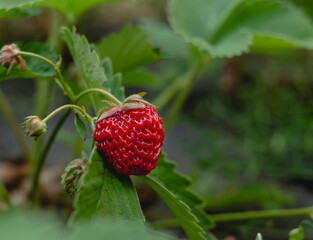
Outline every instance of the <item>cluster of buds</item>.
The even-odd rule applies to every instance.
[[[64,172],[61,177],[61,183],[64,190],[66,192],[72,197],[74,197],[80,186],[80,180],[84,172],[87,164],[87,160],[85,159],[76,159],[74,160],[68,164],[64,171]]]
[[[22,124],[25,124],[25,132],[27,136],[30,136],[35,138],[35,140],[46,132],[47,128],[47,127],[46,123],[37,116],[29,116],[25,118],[27,120]]]
[[[8,67],[7,74],[10,72],[14,65],[19,64],[21,68],[21,69],[24,73],[26,70],[26,63],[24,59],[22,59],[22,57],[18,55],[19,50],[20,52],[19,48],[17,48],[16,44],[13,43],[8,45],[3,46],[1,50],[0,51],[0,66],[3,66]]]

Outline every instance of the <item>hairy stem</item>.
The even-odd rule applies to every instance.
[[[197,60],[195,63],[187,73],[185,77],[185,82],[183,88],[179,94],[178,95],[170,110],[169,114],[164,124],[165,131],[166,130],[168,130],[172,125],[176,119],[191,89],[193,84],[197,78],[198,76],[205,66],[206,61],[202,60]]]
[[[80,114],[84,119],[88,121],[88,122],[91,126],[91,127],[93,131],[95,127],[94,124],[92,117],[88,114],[86,113],[85,109],[82,108],[76,105],[72,104],[68,104],[60,107],[52,112],[46,117],[41,121],[46,122],[56,114],[61,111],[65,109],[74,109],[78,110]]]
[[[27,143],[25,140],[23,132],[21,130],[20,126],[17,121],[10,106],[6,100],[5,96],[4,95],[0,89],[0,109],[2,112],[7,121],[11,128],[15,136],[17,141],[20,146],[23,153],[25,157],[28,161],[31,159],[31,151],[30,151]]]
[[[93,92],[97,92],[102,94],[110,98],[121,108],[123,107],[123,104],[113,95],[107,91],[99,88],[90,88],[86,90],[77,95],[74,102],[76,102],[81,98],[86,95]]]

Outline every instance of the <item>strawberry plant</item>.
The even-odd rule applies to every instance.
[[[56,225],[57,231],[52,235],[48,235],[55,223],[53,218],[38,222],[42,215],[27,214],[22,216],[11,210],[21,206],[13,205],[4,183],[0,184],[0,197],[4,206],[0,218],[0,229],[5,239],[17,239],[21,237],[17,231],[5,230],[14,225],[32,239],[51,238],[78,239],[87,237],[104,238],[171,239],[177,238],[164,232],[151,233],[151,228],[181,227],[188,238],[192,240],[217,239],[211,232],[222,222],[252,219],[294,216],[313,216],[313,206],[291,209],[275,209],[244,212],[211,214],[203,209],[203,200],[190,189],[191,180],[177,171],[175,162],[168,160],[162,148],[164,137],[176,120],[196,80],[205,75],[211,65],[218,59],[230,58],[256,51],[266,53],[272,48],[278,51],[313,48],[313,32],[312,11],[305,9],[308,5],[299,1],[242,0],[169,0],[167,4],[167,18],[170,25],[150,19],[137,26],[127,24],[119,31],[92,43],[75,28],[77,21],[92,8],[104,3],[116,4],[117,0],[5,0],[0,2],[0,19],[34,16],[46,8],[52,15],[52,22],[46,42],[17,42],[4,44],[0,52],[0,82],[18,78],[35,80],[36,87],[35,108],[26,118],[24,124],[26,135],[34,138],[30,149],[4,93],[0,92],[0,109],[15,135],[28,165],[31,169],[29,176],[30,187],[27,193],[28,203],[33,207],[38,207],[40,175],[48,155],[66,120],[72,115],[77,134],[70,136],[71,141],[81,138],[75,150],[82,153],[76,160],[68,159],[61,181],[64,189],[72,197],[71,204],[73,208],[67,220],[68,226],[65,230]],[[155,191],[170,209],[174,217],[152,222],[145,219],[135,187],[143,181]],[[290,239],[304,239],[313,223],[308,219],[290,232]],[[126,98],[125,87],[139,87],[153,90],[147,96],[157,96],[150,102],[143,98],[143,93],[133,92]],[[53,96],[54,90],[66,96],[66,102],[49,113],[50,107],[55,100]],[[154,66],[164,75],[170,76],[171,80],[167,82],[153,73]],[[168,109],[163,121],[159,110]],[[51,118],[58,120],[55,125],[51,124]],[[263,239],[259,233],[255,239]],[[40,224],[40,230],[35,229]]]

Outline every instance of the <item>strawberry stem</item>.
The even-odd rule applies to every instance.
[[[97,92],[102,94],[110,98],[111,99],[117,104],[119,108],[122,108],[123,106],[122,102],[120,101],[113,95],[107,91],[99,88],[89,88],[77,95],[74,102],[76,102],[85,95],[93,92]]]
[[[49,119],[59,112],[65,109],[67,109],[69,108],[78,110],[79,112],[85,120],[87,120],[91,125],[92,130],[94,131],[95,127],[94,124],[92,117],[88,114],[86,113],[85,109],[82,108],[76,105],[72,104],[66,104],[68,105],[64,105],[58,108],[52,112],[46,117],[42,120],[42,121],[46,123]]]

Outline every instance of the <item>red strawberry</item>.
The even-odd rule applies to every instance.
[[[164,132],[162,127],[163,121],[158,115],[154,107],[145,101],[138,95],[132,95],[124,101],[123,109],[116,106],[110,107],[104,110],[98,120],[94,134],[95,141],[97,142],[97,148],[99,152],[103,157],[113,168],[117,172],[124,175],[138,175],[136,176],[146,175],[157,166],[157,161],[162,151],[161,148],[163,144],[164,136]]]

